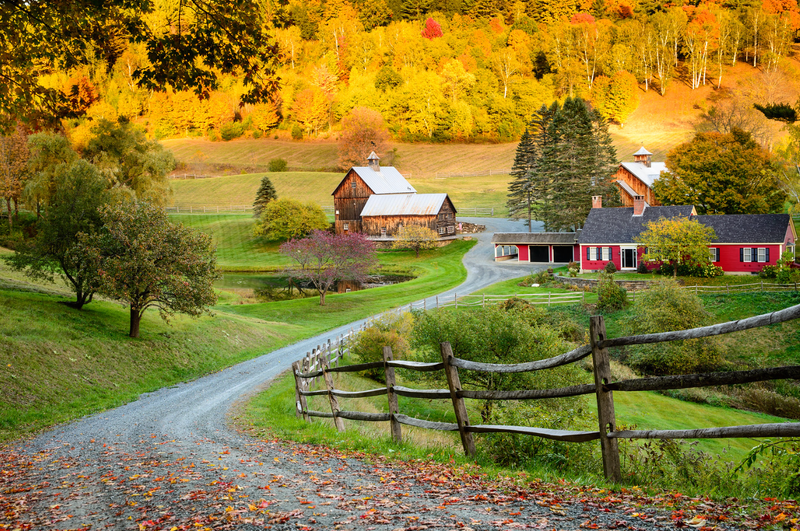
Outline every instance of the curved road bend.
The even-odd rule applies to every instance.
[[[453,499],[451,491],[411,477],[419,471],[335,457],[309,457],[309,450],[284,444],[252,440],[227,427],[226,415],[233,404],[258,390],[311,348],[341,334],[357,322],[278,350],[199,379],[143,395],[135,402],[61,426],[10,449],[33,458],[34,465],[15,479],[0,477],[0,510],[9,504],[25,508],[19,521],[11,521],[10,529],[20,522],[28,522],[32,529],[187,529],[186,523],[198,520],[214,529],[223,529],[228,521],[235,529],[261,529],[270,522],[275,529],[363,529],[455,528],[494,529],[499,521],[525,522],[527,528],[576,529],[590,517],[599,523],[612,522],[616,511],[587,514],[581,507],[567,504],[555,514],[541,504],[505,497],[514,506],[498,506],[501,494],[465,490]],[[479,243],[464,258],[468,271],[467,281],[454,290],[465,294],[530,271],[530,264],[493,263],[491,233],[525,230],[520,224],[494,219],[474,219],[487,226],[487,231],[478,235]],[[385,475],[395,474],[403,494],[392,494],[381,485]],[[243,522],[253,516],[264,519],[259,526]],[[259,513],[260,507],[269,507],[270,514]],[[16,489],[22,484],[33,489]]]

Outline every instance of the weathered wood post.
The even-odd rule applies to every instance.
[[[383,352],[384,364],[389,410],[391,416],[390,423],[392,438],[397,444],[402,442],[401,424],[395,417],[399,412],[398,397],[394,390],[395,382],[395,374],[394,367],[389,366],[387,362],[392,361],[393,357],[391,347],[383,346]]]
[[[292,364],[293,373],[295,377],[296,387],[296,415],[298,418],[302,415],[305,420],[310,422],[310,418],[307,414],[307,406],[306,397],[300,393],[304,390],[302,378],[297,375],[301,372],[302,364],[298,361],[297,361]]]
[[[483,307],[485,308],[486,301],[486,297],[484,292],[483,294],[482,308]]]
[[[458,294],[454,292],[454,304],[456,309],[458,308],[457,295]]]
[[[607,433],[616,430],[615,414],[612,391],[606,391],[603,386],[609,383],[611,375],[608,353],[606,348],[599,348],[598,342],[606,339],[606,331],[603,316],[591,316],[590,321],[590,342],[592,349],[592,353],[598,413],[599,430],[605,478],[617,483],[621,481],[621,472],[617,439],[608,438]]]
[[[329,371],[330,367],[330,357],[323,355],[320,360],[322,364],[323,376],[325,382],[334,423],[337,431],[344,431],[343,420],[338,415],[340,410],[337,398],[331,393],[334,389],[334,384],[332,375]]]
[[[439,298],[437,294],[436,296],[436,308],[438,311],[439,307]]]
[[[472,433],[465,430],[469,425],[469,421],[465,405],[463,398],[458,396],[458,392],[461,391],[461,385],[457,367],[451,365],[453,355],[451,346],[449,342],[443,342],[441,345],[441,353],[444,364],[444,369],[448,384],[460,435],[465,454],[470,457],[475,456],[475,447]]]

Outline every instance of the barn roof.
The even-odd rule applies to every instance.
[[[647,150],[644,146],[641,146],[638,151],[634,153],[634,156],[643,155],[652,155],[652,153]]]
[[[701,223],[714,229],[717,236],[715,243],[783,243],[790,223],[790,214],[751,214],[749,215],[699,215],[691,217]]]
[[[415,193],[416,191],[400,173],[393,167],[381,167],[378,173],[369,167],[353,167],[352,169],[366,184],[375,194],[404,194]]]
[[[492,243],[501,244],[538,244],[573,245],[577,239],[577,234],[574,232],[542,232],[538,233],[520,232],[515,233],[495,233],[492,237]]]
[[[450,201],[446,193],[425,194],[407,193],[400,194],[373,195],[369,197],[361,213],[361,217],[378,216],[398,216],[403,215],[426,216],[433,216],[439,213],[445,200]]]
[[[683,206],[647,206],[641,216],[633,216],[633,208],[629,207],[617,208],[593,208],[589,212],[578,240],[579,244],[621,244],[634,243],[634,239],[645,230],[645,224],[663,217],[668,219],[676,217],[688,218],[694,211],[693,205]]]
[[[665,162],[652,162],[650,167],[640,162],[622,162],[621,165],[623,167],[643,182],[649,187],[652,188],[654,183],[659,178],[661,171],[667,171],[666,164]]]

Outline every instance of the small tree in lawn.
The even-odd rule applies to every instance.
[[[421,249],[430,249],[435,247],[439,237],[436,231],[423,226],[415,225],[406,225],[401,227],[397,238],[392,247],[396,249],[411,249],[415,250],[417,259]]]
[[[255,200],[253,204],[254,213],[254,217],[258,218],[267,204],[272,201],[277,199],[277,195],[273,185],[268,176],[264,176],[261,181],[260,186],[257,192]]]
[[[368,273],[377,263],[374,244],[360,233],[352,233],[333,235],[325,231],[315,230],[306,238],[290,240],[281,245],[280,252],[299,264],[299,269],[293,269],[288,272],[294,278],[311,282],[320,295],[320,305],[324,305],[326,294],[336,281],[364,281]]]
[[[321,206],[311,203],[304,204],[297,200],[286,198],[280,198],[267,203],[253,229],[256,236],[263,236],[270,241],[278,241],[304,237],[309,234],[312,230],[328,228],[330,224]]]
[[[100,292],[113,298],[124,301],[130,308],[130,337],[138,337],[141,316],[147,308],[157,308],[164,321],[177,312],[197,317],[217,301],[212,284],[216,276],[216,262],[215,251],[210,236],[170,222],[163,209],[145,202],[106,205],[99,210],[104,224],[99,233],[81,238],[84,249],[100,263]]]
[[[637,244],[646,248],[646,252],[641,257],[642,261],[656,261],[669,263],[673,265],[673,277],[677,276],[678,265],[685,263],[704,265],[709,264],[710,256],[708,246],[717,237],[713,228],[705,226],[695,220],[675,217],[670,219],[662,218],[647,223],[645,231],[640,234],[636,240]]]

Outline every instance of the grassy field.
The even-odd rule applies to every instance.
[[[332,193],[343,177],[344,173],[280,172],[233,175],[204,179],[171,180],[173,194],[172,203],[182,208],[217,207],[251,205],[263,176],[268,175],[276,190],[278,196],[313,202],[322,206],[333,207]],[[408,180],[419,193],[448,193],[457,208],[496,208],[496,216],[508,213],[505,206],[510,177],[506,174],[495,174],[490,176],[474,177],[452,177],[433,179],[409,178]]]
[[[329,294],[326,306],[320,307],[317,298],[269,303],[242,305],[238,297],[223,292],[212,316],[193,319],[178,316],[168,325],[162,322],[155,311],[145,312],[141,327],[141,339],[127,338],[128,310],[115,302],[97,300],[77,311],[64,305],[71,295],[62,285],[28,281],[23,275],[11,271],[0,260],[0,365],[3,369],[0,373],[0,441],[19,437],[50,425],[121,404],[149,391],[203,375],[324,331],[440,291],[464,281],[466,273],[461,263],[462,256],[475,242],[458,241],[440,249],[424,251],[418,260],[412,251],[395,251],[381,254],[381,260],[394,270],[402,269],[413,272],[418,278],[406,283],[347,294]]]

